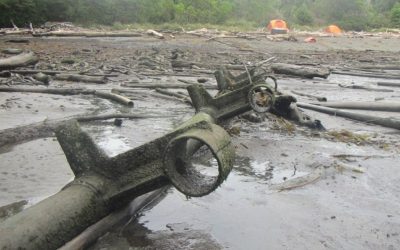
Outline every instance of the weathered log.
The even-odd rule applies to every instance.
[[[308,97],[314,99],[316,99],[321,102],[326,102],[327,100],[327,98],[326,97],[322,97],[308,94],[292,90],[291,91],[292,93],[296,95]]]
[[[400,112],[400,102],[348,102],[329,102],[325,103],[315,103],[315,106],[316,105],[333,108],[346,109],[368,110],[375,111],[397,112]]]
[[[102,37],[141,37],[142,35],[138,33],[128,32],[81,32],[51,31],[52,32],[47,32],[37,33],[32,36],[41,37],[47,37],[51,36],[62,37],[87,37],[91,38]]]
[[[5,54],[13,55],[17,55],[22,53],[23,51],[22,49],[8,48],[4,49],[1,52]]]
[[[18,88],[4,87],[0,87],[0,92],[17,92],[40,93],[50,94],[65,95],[77,95],[81,94],[86,95],[92,94],[102,98],[111,100],[116,101],[122,104],[133,107],[133,101],[128,98],[121,96],[116,94],[93,90],[83,89],[74,89],[52,88]]]
[[[171,96],[177,98],[178,100],[188,104],[192,105],[191,99],[187,96],[177,93],[163,89],[156,88],[155,91],[164,95]]]
[[[57,80],[65,81],[82,82],[90,83],[105,84],[106,82],[106,78],[104,77],[89,76],[76,74],[58,74],[54,76],[54,79]]]
[[[87,33],[83,32],[78,32],[54,31],[50,31],[52,32],[48,32],[36,33],[32,34],[32,36],[37,37],[45,37],[49,36],[64,37],[81,37],[86,36]]]
[[[114,93],[110,93],[102,91],[95,91],[95,95],[100,97],[103,98],[115,101],[127,106],[132,107],[134,106],[134,102],[128,98]]]
[[[80,122],[88,122],[92,121],[114,119],[118,118],[135,119],[142,119],[160,117],[158,116],[150,116],[134,114],[125,114],[120,114],[93,115],[84,115],[52,120],[47,120],[43,122],[36,123],[22,126],[14,128],[5,129],[0,131],[0,148],[6,145],[11,145],[36,139],[42,138],[49,137],[53,136],[53,132],[57,127],[66,122],[74,119]]]
[[[11,77],[11,72],[7,71],[1,71],[0,73],[0,77],[5,77],[6,78]]]
[[[400,75],[396,75],[384,73],[385,74],[371,73],[358,72],[350,71],[333,71],[332,74],[346,75],[363,77],[372,78],[392,79],[400,79]]]
[[[139,92],[135,90],[119,88],[113,88],[112,91],[112,93],[125,93],[126,95],[130,95],[134,97],[136,99],[146,100],[149,96],[154,97],[160,99],[162,99],[174,101],[178,100],[174,97],[169,96],[156,93],[152,92]]]
[[[161,89],[170,88],[174,89],[175,88],[179,89],[180,88],[185,89],[189,86],[186,84],[144,84],[128,83],[124,83],[120,85],[123,87],[134,88],[143,88],[154,89],[158,88]],[[206,89],[217,89],[217,86],[207,85],[201,85]]]
[[[0,70],[7,69],[11,69],[24,66],[35,64],[39,61],[39,58],[32,52],[27,52],[29,53],[24,53],[14,56],[8,58],[0,59]]]
[[[148,35],[158,37],[159,39],[163,39],[165,38],[164,35],[154,30],[150,29],[146,31],[146,35],[147,33]]]
[[[311,78],[318,77],[326,79],[330,74],[330,70],[327,68],[321,67],[315,68],[317,67],[308,67],[295,65],[280,63],[275,63],[271,65],[271,69],[272,69],[274,73],[281,74],[297,76],[307,78]]]
[[[33,74],[42,73],[48,75],[66,74],[77,74],[80,72],[72,71],[64,71],[46,70],[40,70],[26,69],[22,69],[20,70],[10,70],[11,73],[14,73],[24,75],[29,75]]]
[[[378,82],[377,85],[380,86],[396,87],[400,87],[400,83],[390,82]]]
[[[82,94],[86,95],[95,93],[95,90],[81,89],[75,89],[55,88],[24,88],[4,87],[0,87],[0,92],[18,92],[39,93],[49,94],[64,95],[77,95]]]
[[[88,228],[83,232],[58,250],[67,250],[86,249],[109,230],[116,225],[122,222],[127,221],[132,217],[136,216],[144,208],[151,204],[152,205],[158,201],[163,194],[167,188],[162,188],[143,195],[133,200],[129,205],[124,208],[114,212],[104,218]]]
[[[368,123],[374,124],[382,126],[396,129],[400,129],[400,120],[389,118],[383,118],[370,115],[363,114],[352,112],[344,111],[342,110],[325,107],[310,104],[302,103],[297,103],[298,106],[305,109],[308,109],[328,114],[336,116],[339,116],[363,122]]]
[[[28,44],[31,42],[27,39],[21,39],[15,38],[17,39],[10,39],[5,42],[10,43],[19,43]]]
[[[396,64],[392,65],[380,65],[366,66],[362,66],[361,69],[372,69],[389,70],[400,70],[400,65],[395,65]]]
[[[356,84],[348,85],[339,84],[337,85],[343,88],[358,89],[370,91],[381,92],[394,92],[394,90],[390,89],[377,88],[373,88],[360,85],[354,85]]]
[[[141,37],[142,35],[138,33],[126,32],[97,32],[93,33],[86,33],[85,36],[88,37]]]

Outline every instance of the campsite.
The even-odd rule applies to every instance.
[[[400,245],[400,176],[397,170],[400,164],[400,29],[357,31],[330,20],[318,28],[300,29],[290,20],[276,15],[254,30],[226,30],[206,25],[194,28],[163,28],[159,26],[116,29],[86,26],[68,22],[50,22],[45,25],[21,25],[13,19],[13,26],[0,29],[0,249],[200,249],[397,249]]]

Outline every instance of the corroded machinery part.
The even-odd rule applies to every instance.
[[[199,129],[192,129],[177,137],[170,141],[167,147],[164,157],[164,164],[165,172],[174,186],[183,193],[188,196],[198,197],[206,195],[215,190],[227,177],[233,167],[234,149],[230,141],[230,137],[226,131],[218,125],[210,124],[209,128]],[[193,157],[196,152],[205,148],[211,151],[213,157],[216,161],[218,166],[218,174],[214,175],[210,175],[206,172],[196,168],[196,165],[193,161]],[[194,145],[198,145],[195,150],[190,150]]]
[[[275,97],[273,92],[269,87],[268,85],[262,84],[258,84],[260,85],[256,85],[249,90],[248,97],[248,101],[250,105],[250,106],[255,112],[262,113],[269,111],[274,104],[275,100]]]

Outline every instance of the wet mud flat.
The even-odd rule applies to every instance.
[[[169,189],[164,198],[131,220],[123,222],[101,238],[90,248],[95,249],[225,249],[397,249],[400,243],[400,175],[397,170],[400,165],[400,131],[306,110],[307,114],[321,121],[328,131],[316,131],[290,123],[272,115],[260,123],[254,123],[239,117],[231,120],[225,126],[240,132],[233,135],[237,156],[234,169],[222,186],[207,197],[189,199],[174,189]],[[275,56],[279,62],[324,65],[337,68],[400,64],[399,39],[355,38],[320,38],[316,44],[237,39],[225,39],[220,42],[184,35],[164,41],[152,38],[112,38],[107,39],[57,38],[29,38],[30,43],[12,46],[35,51],[40,57],[39,70],[50,67],[55,70],[81,70],[87,67],[122,70],[126,67],[129,71],[112,78],[105,85],[99,85],[53,81],[52,86],[84,87],[109,90],[120,87],[121,83],[178,83],[180,78],[195,83],[199,77],[209,79],[207,84],[216,85],[212,72],[221,64],[238,64],[261,61]],[[132,98],[136,105],[131,109],[110,101],[83,95],[67,96],[27,93],[0,93],[0,109],[1,129],[7,129],[51,119],[58,119],[79,115],[113,113],[118,112],[153,115],[153,118],[124,120],[121,127],[116,127],[112,120],[89,122],[82,126],[108,154],[113,155],[123,152],[163,135],[194,114],[194,109],[185,103],[171,99],[162,99],[150,94],[155,91],[141,89]],[[50,136],[14,145],[3,146],[0,150],[0,207],[17,202],[16,207],[27,207],[57,192],[74,177],[56,139]],[[400,101],[400,88],[392,88],[392,93],[342,88],[337,84],[353,84],[373,87],[379,81],[390,81],[385,79],[330,74],[329,79],[301,79],[278,75],[279,89],[289,93],[293,90],[326,97],[330,101]],[[175,53],[185,60],[209,66],[178,69],[170,65],[170,59]],[[372,112],[378,116],[400,118],[397,112]],[[76,63],[72,65],[61,63],[63,59],[73,57]],[[315,102],[307,97],[295,96],[300,102]],[[1,37],[0,49],[11,46]],[[370,114],[371,111],[355,111]],[[390,74],[400,74],[398,70]],[[173,89],[177,92],[186,90]]]

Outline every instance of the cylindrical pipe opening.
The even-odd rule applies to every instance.
[[[211,131],[199,129],[195,129],[194,131],[190,131],[172,140],[167,147],[164,159],[165,172],[170,179],[173,185],[181,192],[188,196],[198,197],[206,195],[215,190],[226,178],[232,168],[234,151],[227,136],[225,131],[218,131],[216,136]],[[223,135],[217,135],[223,132]],[[224,138],[217,138],[222,136]]]
[[[273,106],[275,100],[274,95],[270,88],[266,85],[256,85],[249,91],[248,98],[249,103],[253,110],[259,113],[263,113],[269,111],[272,106]]]

